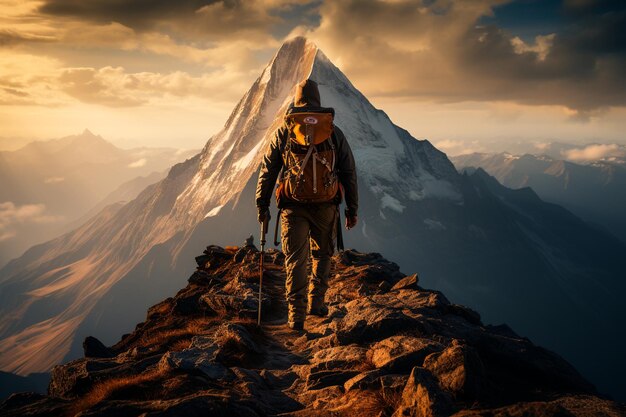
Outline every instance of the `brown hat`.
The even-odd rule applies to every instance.
[[[317,83],[314,80],[307,79],[297,84],[294,100],[294,107],[314,106],[319,107],[321,106],[320,96]]]

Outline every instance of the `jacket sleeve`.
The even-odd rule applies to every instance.
[[[337,139],[337,153],[338,157],[337,166],[339,180],[344,189],[346,205],[346,216],[356,216],[358,211],[358,192],[356,166],[355,161],[350,146],[343,133],[336,125],[334,129]]]
[[[286,129],[281,126],[276,132],[271,142],[269,147],[264,156],[262,161],[256,191],[256,203],[257,207],[269,207],[272,194],[278,176],[283,165],[283,161],[281,151],[281,144],[285,137]]]

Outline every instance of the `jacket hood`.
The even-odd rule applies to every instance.
[[[314,80],[307,79],[297,84],[294,100],[294,107],[302,107],[306,106],[319,107],[321,106],[320,96],[319,92],[318,85]]]

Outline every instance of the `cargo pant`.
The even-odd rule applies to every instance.
[[[304,322],[307,310],[307,283],[308,285],[308,309],[314,309],[324,305],[324,299],[328,286],[328,282],[336,232],[337,206],[332,203],[300,205],[282,209],[281,215],[281,232],[282,246],[285,257],[286,283],[286,297],[288,304],[288,322]],[[311,276],[309,280],[309,261],[311,257]]]

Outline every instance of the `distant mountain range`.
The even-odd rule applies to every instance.
[[[260,161],[293,98],[296,83],[308,76],[319,82],[322,104],[336,109],[336,123],[346,133],[358,164],[360,204],[359,226],[344,235],[346,247],[369,252],[380,252],[410,272],[419,271],[422,285],[444,291],[454,302],[468,305],[480,312],[486,323],[507,323],[519,333],[563,355],[605,392],[626,393],[622,347],[626,341],[622,328],[626,309],[623,302],[626,246],[611,235],[589,225],[563,207],[544,202],[530,189],[510,190],[480,169],[469,175],[460,174],[446,156],[426,140],[418,140],[392,122],[384,112],[375,107],[314,44],[301,37],[286,42],[235,107],[222,130],[211,138],[199,155],[173,166],[163,180],[146,188],[130,203],[110,205],[73,232],[32,248],[0,270],[0,369],[22,375],[49,370],[52,365],[81,356],[84,337],[93,335],[110,345],[145,317],[146,308],[177,291],[193,271],[189,263],[209,242],[228,246],[258,232],[254,195]]]
[[[614,154],[607,156],[602,154],[605,145],[590,145],[579,147],[556,144],[543,150],[552,155],[562,155],[561,159],[546,155],[514,155],[507,153],[476,153],[452,157],[451,160],[460,171],[480,167],[493,176],[503,185],[515,189],[530,187],[544,200],[562,205],[585,220],[603,228],[626,242],[626,158],[619,156],[622,151],[626,155],[626,147],[613,146]],[[576,163],[562,159],[564,155],[582,162]]]
[[[81,134],[48,141],[34,141],[17,150],[0,152],[0,252],[0,266],[36,243],[43,242],[77,226],[76,221],[88,213],[95,214],[94,210],[102,208],[105,203],[112,202],[112,198],[122,198],[126,201],[132,200],[148,183],[140,178],[147,176],[147,181],[156,182],[164,176],[166,168],[193,155],[198,151],[183,151],[172,148],[139,148],[127,150],[118,148],[101,137],[86,130]],[[115,190],[127,181],[132,181],[119,191]]]

